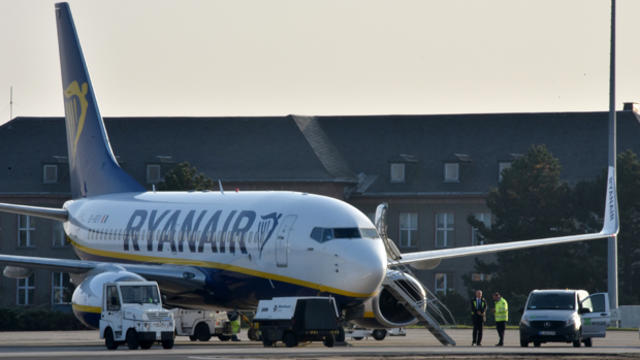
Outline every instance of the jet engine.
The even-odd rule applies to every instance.
[[[121,266],[109,264],[104,265],[91,270],[74,291],[72,297],[72,308],[75,316],[86,326],[95,329],[99,328],[99,322],[101,314],[102,306],[103,284],[110,282],[123,281],[144,281],[145,279],[139,275],[125,270]]]
[[[388,270],[384,281],[380,291],[376,296],[366,301],[360,309],[355,309],[347,313],[347,319],[365,328],[393,328],[410,326],[418,322],[419,320],[406,308],[412,304],[405,304],[395,296],[393,292],[402,291],[412,299],[413,305],[420,307],[424,312],[426,309],[426,291],[418,280],[410,274],[395,270]]]

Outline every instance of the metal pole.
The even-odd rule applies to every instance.
[[[609,140],[610,144],[609,149],[608,164],[616,169],[616,147],[617,145],[615,97],[615,15],[616,9],[615,4],[615,0],[611,0],[611,34],[610,47],[610,86],[609,121]],[[608,290],[611,309],[616,309],[617,313],[618,303],[618,275],[617,252],[617,236],[608,238]],[[614,176],[618,175],[614,170]]]

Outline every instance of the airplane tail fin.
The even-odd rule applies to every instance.
[[[73,198],[99,195],[113,193],[145,191],[145,189],[121,168],[118,164],[113,153],[105,127],[97,105],[86,65],[68,3],[57,3],[55,6],[64,101],[71,188]]]

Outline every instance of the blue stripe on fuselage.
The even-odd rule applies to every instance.
[[[233,271],[202,267],[196,267],[206,275],[205,287],[200,289],[176,289],[176,285],[172,283],[170,292],[162,292],[166,297],[165,304],[172,306],[201,308],[212,307],[254,311],[259,300],[288,296],[331,296],[335,298],[339,309],[352,307],[363,303],[367,298],[359,298],[323,292],[316,289],[280,281],[267,279]],[[123,263],[135,263],[121,259],[113,258],[86,253],[75,247],[76,252],[81,259],[97,261]],[[162,290],[162,279],[150,279],[158,281]]]

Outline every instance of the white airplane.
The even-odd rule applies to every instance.
[[[76,316],[88,326],[97,327],[100,315],[102,284],[109,281],[146,279],[158,281],[167,304],[191,308],[255,309],[258,300],[281,296],[331,295],[347,315],[347,319],[376,328],[407,326],[418,321],[392,298],[379,299],[385,294],[382,283],[386,276],[398,274],[396,267],[409,264],[419,267],[433,267],[443,259],[610,237],[616,235],[619,227],[614,164],[609,164],[604,228],[597,233],[400,254],[385,237],[379,235],[384,229],[382,214],[378,214],[377,227],[358,209],[338,199],[304,193],[273,191],[239,192],[148,192],[120,168],[114,156],[97,104],[68,4],[59,2],[55,6],[61,66],[72,196],[60,209],[0,203],[0,211],[39,217],[60,221],[80,260],[0,255],[0,263],[5,264],[4,275],[14,278],[25,278],[34,268],[68,272],[77,286],[72,297],[72,307]]]

